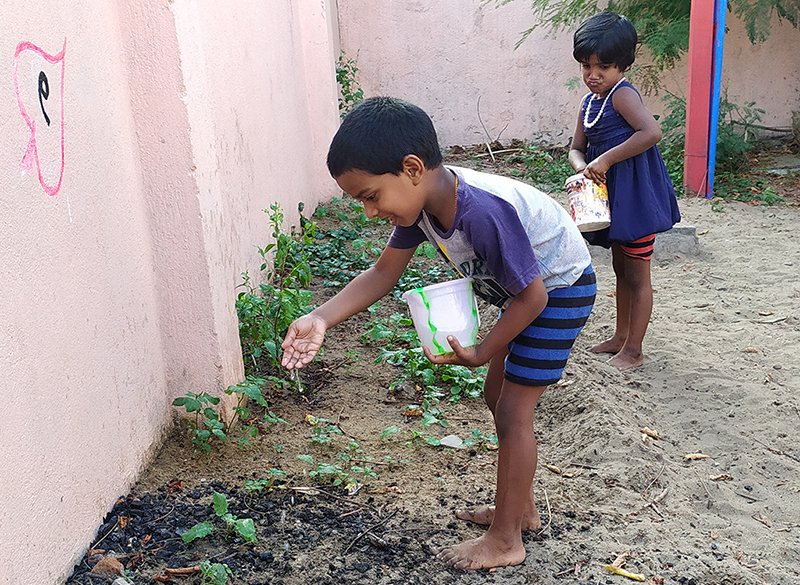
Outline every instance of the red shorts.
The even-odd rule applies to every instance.
[[[643,237],[632,242],[621,243],[621,248],[624,254],[633,258],[638,258],[646,260],[650,260],[653,254],[655,238],[655,234]]]

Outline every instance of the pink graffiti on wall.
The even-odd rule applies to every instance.
[[[64,150],[64,73],[66,42],[65,38],[63,49],[57,54],[52,56],[30,42],[22,42],[17,45],[14,57],[14,83],[20,111],[30,130],[30,137],[26,150],[20,163],[20,168],[26,171],[36,166],[40,184],[48,195],[53,196],[59,192],[63,178],[65,157]],[[24,65],[20,71],[20,62]]]

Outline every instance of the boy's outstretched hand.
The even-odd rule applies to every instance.
[[[466,348],[462,347],[457,339],[453,336],[448,336],[447,340],[454,352],[438,355],[433,355],[428,347],[423,346],[424,355],[433,363],[438,364],[443,364],[460,365],[470,367],[477,367],[485,364],[488,360],[482,359],[479,355],[478,349],[481,345],[474,345]]]
[[[312,314],[308,314],[295,320],[291,325],[281,346],[284,351],[281,364],[288,369],[301,368],[313,359],[321,347],[327,327],[322,319]]]

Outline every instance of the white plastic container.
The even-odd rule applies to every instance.
[[[448,336],[453,335],[463,347],[469,347],[476,343],[480,320],[471,278],[464,278],[410,290],[402,294],[402,298],[408,303],[414,325],[422,345],[428,347],[435,356],[452,352],[452,348],[447,341]]]
[[[610,211],[606,185],[593,182],[581,173],[568,178],[565,185],[569,198],[570,213],[578,228],[582,232],[589,232],[604,229],[610,225]]]

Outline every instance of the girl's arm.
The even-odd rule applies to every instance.
[[[586,151],[588,142],[583,129],[583,121],[582,108],[578,109],[578,118],[577,123],[568,157],[569,162],[575,171],[579,173],[583,171],[587,165],[585,158]]]
[[[281,346],[284,350],[282,365],[288,369],[299,368],[310,362],[320,349],[325,333],[328,329],[370,306],[391,291],[398,281],[414,253],[415,248],[401,249],[386,247],[375,264],[360,274],[332,298],[316,309],[292,323]]]
[[[644,152],[656,144],[662,138],[662,133],[657,122],[650,112],[645,108],[637,92],[632,88],[626,86],[615,91],[612,97],[612,102],[615,109],[635,131],[631,137],[621,144],[607,151],[588,164],[584,172],[587,177],[597,182],[605,182],[605,175],[610,166]]]

